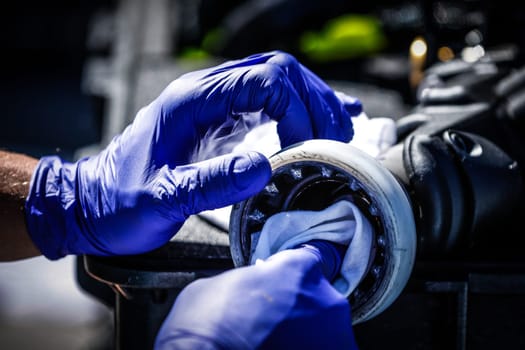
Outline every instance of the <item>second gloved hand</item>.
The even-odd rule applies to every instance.
[[[157,335],[155,346],[155,350],[196,349],[227,349],[234,350],[273,349],[317,349],[348,350],[357,349],[352,329],[349,301],[329,283],[339,271],[343,248],[324,241],[311,241],[294,249],[284,250],[254,265],[234,269],[213,277],[197,280],[186,287],[179,295],[173,307]]]
[[[361,103],[357,100],[334,92],[320,79],[289,55],[281,52],[270,52],[224,63],[216,67],[186,74],[173,82],[154,101],[139,112],[134,121],[99,154],[69,164],[56,157],[45,157],[41,159],[34,174],[26,204],[26,220],[29,234],[42,253],[51,260],[70,254],[93,254],[100,255],[135,254],[148,251],[164,244],[177,232],[188,217],[201,211],[223,207],[244,200],[262,189],[270,177],[270,167],[267,159],[258,153],[228,154],[194,163],[194,153],[213,131],[224,132],[224,126],[248,113],[258,112],[277,121],[281,147],[312,138],[322,138],[349,141],[353,135],[351,117],[361,112]]]

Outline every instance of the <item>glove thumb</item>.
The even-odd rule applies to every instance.
[[[271,167],[267,157],[257,152],[250,151],[246,153],[228,154],[185,166],[174,168],[173,173],[175,184],[175,194],[178,207],[182,209],[184,218],[202,211],[220,208],[242,201],[254,195],[264,188],[271,176]]]

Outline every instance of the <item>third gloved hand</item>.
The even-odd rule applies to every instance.
[[[33,177],[30,192],[26,202],[26,218],[29,234],[42,253],[50,259],[57,259],[68,254],[94,254],[99,255],[134,254],[148,251],[164,244],[177,232],[188,217],[201,211],[223,207],[245,199],[262,189],[270,177],[270,167],[267,159],[258,153],[226,154],[194,163],[193,155],[213,129],[219,130],[233,119],[238,119],[247,113],[259,112],[277,121],[280,140],[283,147],[309,138],[324,138],[349,141],[353,135],[351,117],[361,112],[361,103],[357,100],[333,91],[319,78],[289,55],[282,52],[270,52],[255,55],[207,69],[186,74],[173,82],[151,103],[139,111],[134,121],[99,154],[70,163],[54,156],[41,158]]]

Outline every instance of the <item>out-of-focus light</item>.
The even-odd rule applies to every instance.
[[[450,47],[444,46],[442,47],[440,47],[437,52],[438,59],[443,62],[448,61],[454,58],[454,56],[455,56],[453,51]]]
[[[485,51],[483,47],[481,45],[477,45],[473,47],[465,47],[462,51],[461,56],[464,61],[469,62],[474,62],[478,60],[485,55]]]
[[[427,46],[426,42],[423,38],[419,37],[416,37],[413,41],[410,46],[410,56],[414,58],[419,57],[423,57],[426,55],[427,51]]]
[[[412,42],[409,49],[410,65],[410,75],[409,79],[412,87],[416,87],[420,82],[423,76],[423,72],[425,63],[427,56],[427,44],[425,40],[421,37],[416,37]]]

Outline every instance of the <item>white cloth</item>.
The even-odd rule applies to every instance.
[[[254,252],[252,253],[251,264],[255,264],[258,259],[264,259],[278,252],[315,239],[319,239],[341,244],[348,246],[341,265],[340,273],[332,284],[344,296],[350,295],[367,271],[371,252],[373,234],[371,225],[354,204],[348,201],[340,201],[321,211],[291,211],[278,213],[270,217],[265,223],[261,232],[253,234],[258,238]]]
[[[354,136],[350,144],[360,149],[373,157],[377,157],[383,152],[397,142],[395,120],[386,117],[370,118],[363,112],[359,115],[352,118],[354,129]],[[280,144],[276,128],[277,123],[271,120],[254,128],[246,134],[242,142],[235,146],[234,151],[257,151],[269,157],[280,150]],[[201,212],[199,216],[217,226],[225,231],[228,231],[231,211],[231,205],[227,207]]]

